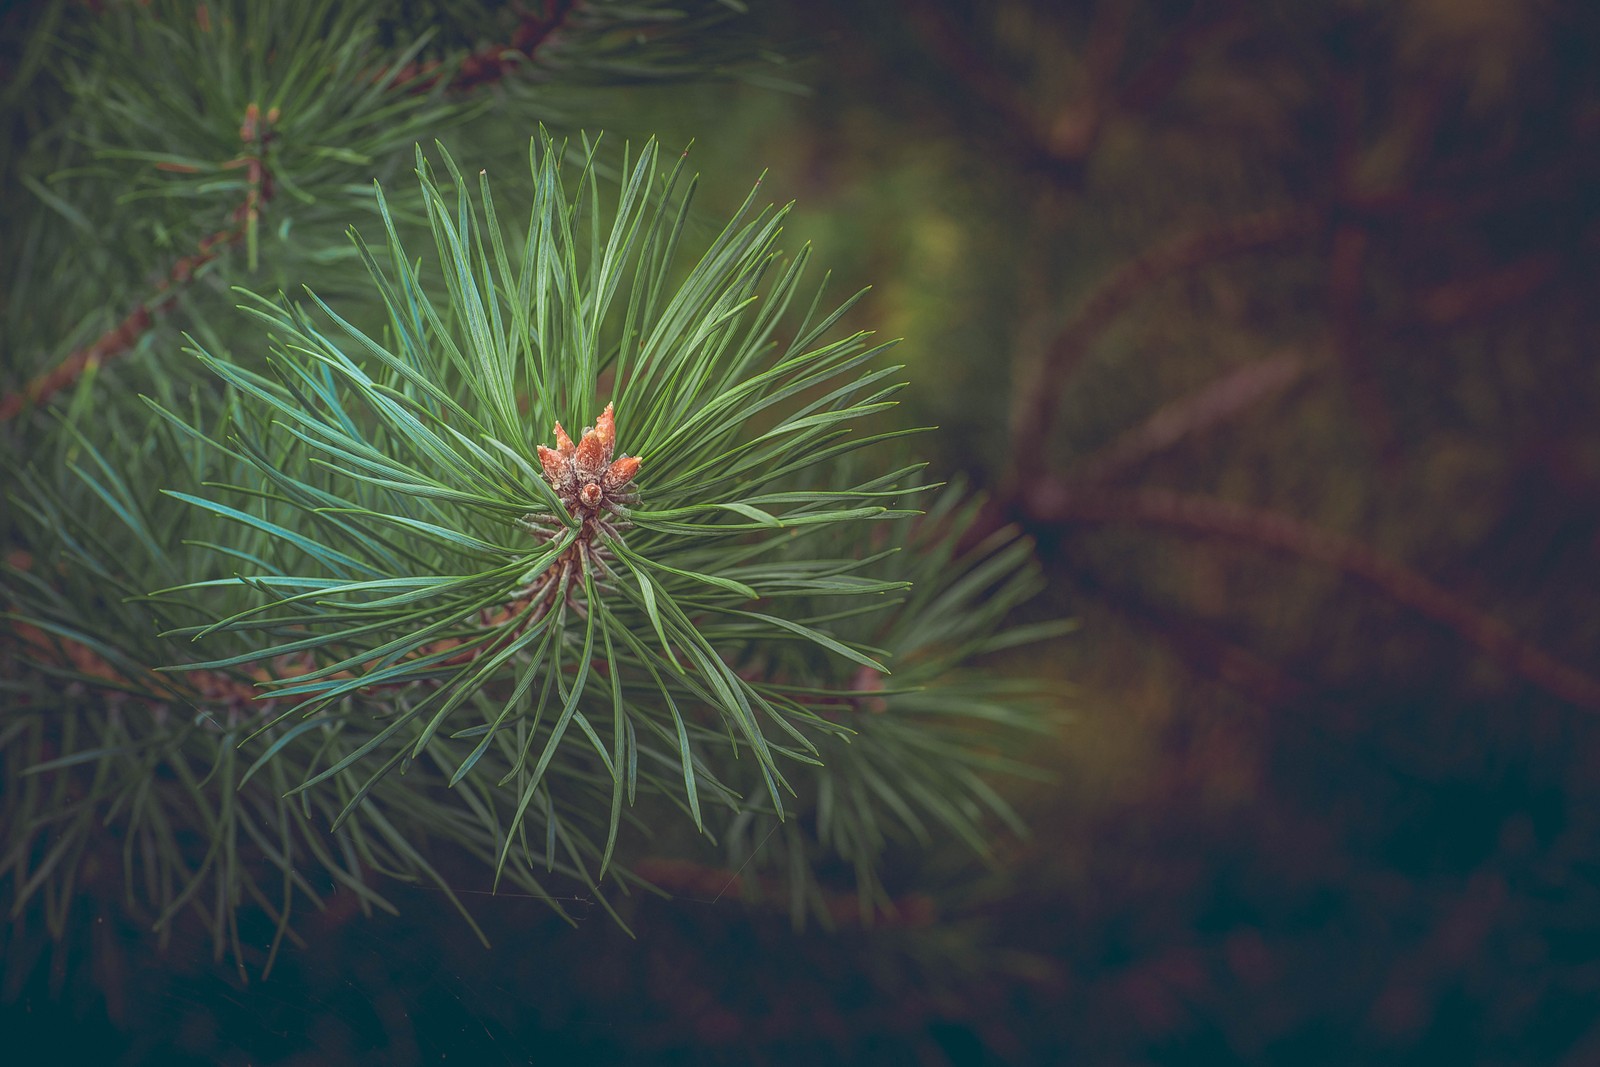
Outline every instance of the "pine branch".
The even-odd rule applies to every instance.
[[[264,156],[277,115],[271,111],[263,118],[257,103],[251,102],[247,107],[238,133],[244,150],[234,163],[246,170],[247,186],[244,198],[231,213],[231,225],[202,237],[193,253],[178,258],[156,286],[154,295],[90,345],[69,355],[57,366],[33,379],[20,389],[0,397],[0,422],[15,418],[27,409],[40,407],[56,393],[69,389],[86,370],[129,353],[161,317],[177,304],[180,290],[197,278],[199,270],[219,257],[225,248],[246,242],[253,262],[260,215],[275,193],[272,178]],[[180,166],[158,164],[158,169],[179,170]]]
[[[1196,391],[1166,405],[1072,466],[1065,478],[1074,483],[1107,483],[1145,460],[1204,431],[1224,423],[1263,400],[1283,392],[1300,379],[1306,371],[1304,360],[1293,354],[1280,354],[1239,368]]]
[[[1029,497],[1026,505],[1033,520],[1054,525],[1078,523],[1135,523],[1166,527],[1195,535],[1223,537],[1261,549],[1328,566],[1370,586],[1393,601],[1454,632],[1502,668],[1560,700],[1591,711],[1600,711],[1600,679],[1563,661],[1515,633],[1509,626],[1410,568],[1353,539],[1278,513],[1207,497],[1164,490],[1079,490],[1058,482],[1039,486]]]
[[[1022,493],[1027,485],[1045,473],[1047,444],[1050,440],[1063,389],[1092,346],[1138,298],[1159,282],[1229,257],[1272,249],[1310,236],[1320,230],[1325,213],[1315,208],[1293,207],[1265,211],[1169,239],[1145,251],[1111,272],[1086,299],[1066,326],[1053,339],[1025,387],[1017,389],[1013,412],[1010,455],[1013,461],[1001,497]]]
[[[1217,4],[1200,0],[1151,57],[1118,86],[1116,77],[1126,53],[1129,5],[1121,0],[1106,0],[1095,7],[1084,50],[1085,85],[1078,97],[1062,105],[1054,115],[1043,115],[1034,96],[975,42],[973,28],[958,21],[946,6],[933,0],[902,0],[912,30],[967,91],[990,111],[990,126],[1025,165],[1045,172],[1060,188],[1078,188],[1107,124],[1118,117],[1150,111],[1173,90],[1204,48],[1237,24],[1240,5],[1232,0]]]
[[[1556,282],[1568,267],[1568,257],[1555,250],[1545,250],[1525,255],[1487,269],[1435,284],[1419,294],[1416,303],[1420,318],[1431,327],[1456,328],[1475,323],[1527,302]],[[1591,247],[1600,247],[1600,226],[1591,228],[1584,241]]]
[[[258,212],[264,200],[258,197],[254,203],[241,204],[235,214],[240,220],[238,224],[208,235],[198,243],[197,251],[176,261],[156,287],[156,294],[168,294],[139,307],[90,345],[71,354],[54,368],[38,376],[18,390],[0,397],[0,421],[12,419],[29,409],[42,407],[56,393],[69,389],[88,370],[129,353],[153,327],[158,318],[176,305],[180,289],[196,279],[200,269],[217,258],[223,248],[243,242],[246,232],[244,217],[253,209]]]
[[[428,93],[441,86],[451,91],[464,92],[494,83],[535,61],[541,48],[568,25],[578,0],[542,0],[540,12],[524,11],[509,43],[486,46],[456,61],[431,60],[411,63],[401,69],[393,80],[394,88],[413,93]]]

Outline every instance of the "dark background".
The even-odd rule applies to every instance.
[[[330,913],[264,982],[217,967],[199,931],[158,954],[106,904],[83,901],[83,939],[38,960],[8,956],[7,1046],[46,1049],[53,1062],[286,1064],[451,1062],[1550,1063],[1600,1063],[1600,581],[1600,196],[1600,7],[1500,0],[1019,3],[831,2],[771,5],[759,15],[800,60],[785,71],[808,96],[745,85],[615,93],[606,128],[695,141],[713,218],[765,167],[769,195],[801,202],[791,231],[837,270],[840,291],[875,284],[854,319],[906,340],[906,421],[940,426],[922,442],[939,476],[965,475],[994,495],[985,524],[1018,523],[1036,539],[1051,585],[1032,613],[1081,619],[1074,637],[996,666],[1058,679],[1068,721],[1048,752],[1054,784],[1012,788],[1035,834],[1001,846],[997,870],[956,852],[889,857],[891,884],[927,906],[875,929],[793,932],[784,914],[732,901],[631,902],[632,941],[595,909],[569,930],[536,901],[479,897],[475,909],[496,947],[486,952],[435,893],[399,891],[400,919]]]

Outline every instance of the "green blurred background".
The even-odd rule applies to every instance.
[[[402,918],[325,922],[268,981],[244,987],[217,975],[204,944],[175,945],[155,979],[108,934],[97,974],[69,977],[78,998],[33,1007],[38,1028],[67,1027],[112,1063],[602,1062],[1143,1063],[1597,1063],[1600,1050],[1600,360],[1600,6],[1523,0],[1103,0],[764,4],[756,14],[789,62],[773,69],[805,92],[749,82],[614,91],[584,106],[612,136],[694,140],[708,218],[735,206],[759,171],[772,200],[798,199],[792,242],[814,241],[841,294],[872,284],[853,321],[905,339],[905,421],[939,427],[921,441],[938,477],[965,477],[994,496],[985,524],[1018,523],[1036,539],[1051,585],[1033,614],[1075,616],[1075,636],[1000,667],[1059,679],[1065,725],[1048,753],[1054,783],[1013,788],[1035,831],[987,870],[959,851],[890,857],[890,884],[927,907],[878,929],[793,932],[784,916],[730,901],[636,902],[632,942],[597,914],[570,931],[531,900],[479,899],[490,953],[429,893],[401,893]]]

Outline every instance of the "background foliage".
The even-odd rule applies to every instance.
[[[1594,335],[1597,19],[1582,3],[1147,2],[962,4],[912,0],[889,5],[776,5],[758,12],[759,38],[810,44],[806,98],[754,88],[609,89],[584,97],[582,122],[618,133],[652,132],[740,166],[705,165],[705,201],[736,205],[758,160],[773,199],[799,198],[789,230],[816,239],[843,277],[878,283],[851,315],[910,339],[906,423],[938,422],[936,471],[963,471],[996,495],[986,522],[1020,521],[1045,555],[1048,608],[1081,617],[1079,634],[1014,662],[1072,679],[1075,716],[1049,750],[1057,782],[1015,796],[1037,832],[985,875],[961,853],[893,857],[881,876],[901,919],[858,931],[843,899],[837,935],[796,937],[785,917],[700,904],[691,870],[658,870],[687,900],[629,902],[626,917],[653,932],[634,945],[600,921],[569,931],[515,898],[484,899],[475,913],[502,952],[491,964],[432,893],[417,889],[396,920],[327,924],[309,952],[285,957],[269,984],[219,998],[203,942],[176,944],[160,981],[123,998],[134,970],[112,915],[99,926],[98,981],[73,970],[80,999],[51,1019],[97,1020],[108,1040],[144,1019],[131,1059],[173,1040],[205,1062],[251,1052],[267,1062],[578,1054],[803,1061],[823,1054],[936,1062],[1587,1062],[1597,1046],[1595,728],[1600,475]],[[447,146],[497,144],[489,114],[459,116]]]

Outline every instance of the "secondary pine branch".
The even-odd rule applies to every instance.
[[[1262,549],[1329,566],[1376,589],[1395,602],[1451,630],[1509,672],[1561,700],[1592,711],[1600,710],[1600,681],[1514,633],[1508,625],[1403,564],[1358,541],[1283,514],[1200,495],[1156,489],[1077,492],[1061,483],[1048,483],[1030,495],[1026,505],[1034,521],[1045,523],[1130,523],[1161,526],[1201,536],[1219,536]]]
[[[551,0],[541,13],[525,12],[509,44],[494,44],[467,55],[450,75],[445,87],[457,91],[469,90],[499,81],[518,66],[534,60],[539,52],[568,22],[576,6],[576,0]],[[437,87],[445,74],[444,65],[436,59],[403,67],[394,80],[395,85],[409,92],[426,93]]]
[[[274,179],[266,161],[267,146],[274,138],[273,127],[279,119],[275,109],[263,115],[254,101],[247,108],[239,130],[244,152],[226,166],[246,168],[246,195],[231,213],[231,225],[202,237],[194,252],[179,258],[156,285],[153,299],[142,304],[88,345],[73,352],[54,367],[0,398],[0,421],[8,421],[72,386],[90,368],[127,354],[177,302],[177,290],[194,279],[199,269],[219,256],[225,248],[246,242],[254,259],[255,236],[261,215],[274,196]],[[516,65],[531,60],[568,22],[576,6],[575,0],[553,0],[542,14],[525,13],[509,44],[489,46],[466,56],[450,76],[448,89],[468,90],[498,81]],[[443,72],[440,61],[404,67],[391,81],[389,87],[422,94],[434,88]],[[177,169],[159,164],[159,169]]]
[[[1118,1],[1097,5],[1080,60],[1085,72],[1082,89],[1050,114],[1040,107],[1037,94],[1016,79],[1010,63],[1003,64],[975,41],[974,27],[959,20],[945,5],[923,0],[904,0],[905,22],[925,48],[966,92],[988,110],[993,121],[987,124],[1013,155],[1063,188],[1078,189],[1106,126],[1118,117],[1149,112],[1176,87],[1204,49],[1236,24],[1239,5],[1231,0],[1216,5],[1202,0],[1158,49],[1119,86],[1117,77],[1128,52],[1130,5]]]
[[[1305,361],[1293,353],[1284,353],[1240,367],[1203,387],[1173,401],[1073,466],[1069,476],[1074,483],[1106,483],[1147,459],[1213,427],[1223,424],[1268,398],[1280,394],[1302,378],[1306,370]]]
[[[1018,402],[1012,416],[1010,496],[1046,470],[1045,456],[1058,411],[1062,390],[1091,347],[1136,300],[1159,282],[1231,256],[1267,250],[1308,237],[1320,230],[1325,213],[1315,208],[1293,207],[1263,211],[1164,241],[1134,257],[1112,272],[1086,300],[1071,321],[1056,335],[1035,371],[1032,384],[1017,391]]]
[[[156,285],[154,295],[85,348],[78,349],[53,368],[29,381],[21,389],[0,397],[0,421],[13,419],[29,408],[40,406],[55,394],[71,387],[88,369],[129,353],[154,325],[156,319],[176,305],[180,290],[194,280],[201,268],[215,259],[227,248],[247,241],[253,250],[261,213],[274,194],[274,184],[264,156],[272,136],[271,126],[278,118],[275,108],[263,117],[256,102],[249,103],[239,129],[244,151],[226,166],[246,168],[246,190],[244,198],[231,212],[230,225],[201,237],[195,251],[176,260]]]

